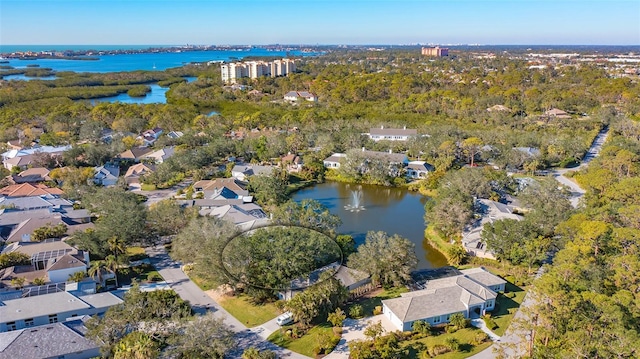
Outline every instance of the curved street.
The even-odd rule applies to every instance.
[[[587,166],[599,154],[601,149],[608,137],[609,129],[605,127],[595,138],[579,166],[569,169],[557,169],[552,171],[552,176],[563,185],[569,188],[571,195],[570,201],[574,208],[578,208],[581,199],[586,192],[576,183],[563,175],[570,171],[577,171]],[[506,331],[499,341],[483,351],[470,357],[472,359],[492,359],[500,356],[495,352],[500,347],[504,353],[504,358],[518,358],[523,356],[524,346],[521,340],[527,335],[517,331],[511,325]],[[531,306],[535,303],[535,299],[527,293],[519,309],[514,316],[512,322],[516,320],[527,320],[526,316],[521,309]],[[536,279],[540,277],[544,271],[544,267],[540,267],[536,274]],[[551,257],[546,262],[551,263],[553,258]]]
[[[309,358],[302,355],[277,346],[267,341],[266,337],[271,333],[265,332],[265,326],[275,329],[272,325],[270,326],[266,323],[258,327],[250,329],[245,326],[230,314],[202,290],[182,271],[180,263],[172,260],[162,245],[146,248],[146,252],[149,257],[150,261],[173,290],[183,299],[189,302],[195,312],[199,314],[203,314],[207,311],[213,312],[216,317],[221,318],[230,329],[235,332],[236,346],[228,355],[232,358],[240,358],[245,348],[254,347],[262,350],[269,349],[277,353],[280,358],[305,359]]]

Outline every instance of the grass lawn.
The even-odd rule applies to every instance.
[[[123,268],[118,270],[118,285],[128,285],[133,283],[133,281],[142,282],[146,282],[150,278],[156,277],[160,280],[163,280],[161,275],[155,269],[152,265],[148,264],[144,264],[136,267],[127,268]]]
[[[360,304],[363,308],[363,312],[365,317],[372,316],[374,310],[376,306],[382,306],[381,300],[396,298],[409,290],[405,287],[399,287],[401,288],[382,289],[375,292],[371,293],[373,296],[366,297],[349,304],[345,311],[348,317],[350,307],[356,304]]]
[[[281,329],[276,331],[269,336],[268,340],[277,345],[288,349],[300,354],[310,357],[315,357],[313,350],[318,344],[318,337],[322,334],[326,333],[333,336],[333,332],[331,324],[327,323],[323,323],[312,328],[303,336],[297,339],[287,338],[284,334],[289,327],[284,327]]]
[[[141,190],[144,191],[152,191],[157,189],[155,185],[151,184],[141,184]]]
[[[142,259],[148,257],[143,247],[139,247],[136,246],[132,247],[127,247],[127,254],[129,258],[129,260],[133,261]]]
[[[437,233],[432,225],[428,225],[425,231],[424,235],[431,245],[446,257],[446,254],[451,245],[447,239],[442,237]]]
[[[276,317],[279,313],[274,304],[273,303],[269,303],[261,305],[256,305],[250,302],[249,297],[242,295],[240,296],[226,297],[218,303],[233,316],[249,328],[262,324]]]
[[[493,332],[500,336],[502,336],[510,324],[515,314],[516,308],[518,308],[522,302],[526,293],[525,290],[510,283],[507,283],[506,288],[506,293],[511,292],[515,293],[515,298],[509,298],[503,295],[499,295],[496,301],[497,305],[497,309],[492,312],[492,317],[498,326]],[[509,309],[512,309],[513,314],[509,314]]]
[[[189,272],[190,273],[187,273],[189,277],[201,290],[205,291],[217,288],[214,284],[198,276],[193,273]]]
[[[444,344],[446,338],[452,337],[458,339],[460,346],[460,350],[456,352],[450,352],[436,356],[440,359],[459,359],[466,358],[483,350],[489,347],[492,343],[491,340],[476,346],[469,344],[477,333],[481,332],[481,330],[476,328],[466,328],[451,334],[442,334],[435,336],[430,336],[422,339],[407,341],[400,343],[404,347],[409,347],[409,354],[406,358],[415,358],[419,357],[419,352],[415,349],[419,349],[421,345],[425,345],[428,348],[438,344]]]

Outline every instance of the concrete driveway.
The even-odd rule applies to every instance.
[[[390,332],[395,331],[398,329],[382,314],[375,316],[357,320],[348,318],[343,322],[343,327],[342,338],[334,350],[324,358],[329,359],[349,359],[349,352],[348,343],[357,340],[367,339],[364,333],[366,327],[379,321],[381,322],[385,332]]]

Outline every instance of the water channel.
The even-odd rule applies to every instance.
[[[328,182],[300,190],[293,195],[294,201],[300,201],[304,199],[314,199],[326,206],[332,213],[339,216],[342,220],[342,224],[338,229],[339,233],[352,235],[358,244],[364,243],[367,231],[384,231],[391,235],[397,234],[410,240],[415,244],[415,250],[419,260],[418,269],[442,267],[447,264],[445,257],[424,240],[424,206],[426,198],[419,194],[407,191],[406,189],[364,185],[359,185],[331,182]]]

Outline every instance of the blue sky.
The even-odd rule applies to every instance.
[[[200,44],[385,44],[435,43],[442,44],[568,44],[640,45],[640,0],[498,0],[494,1],[430,0],[341,0],[274,1],[268,0],[109,0],[0,0],[0,45],[33,44],[165,44],[169,45]]]

